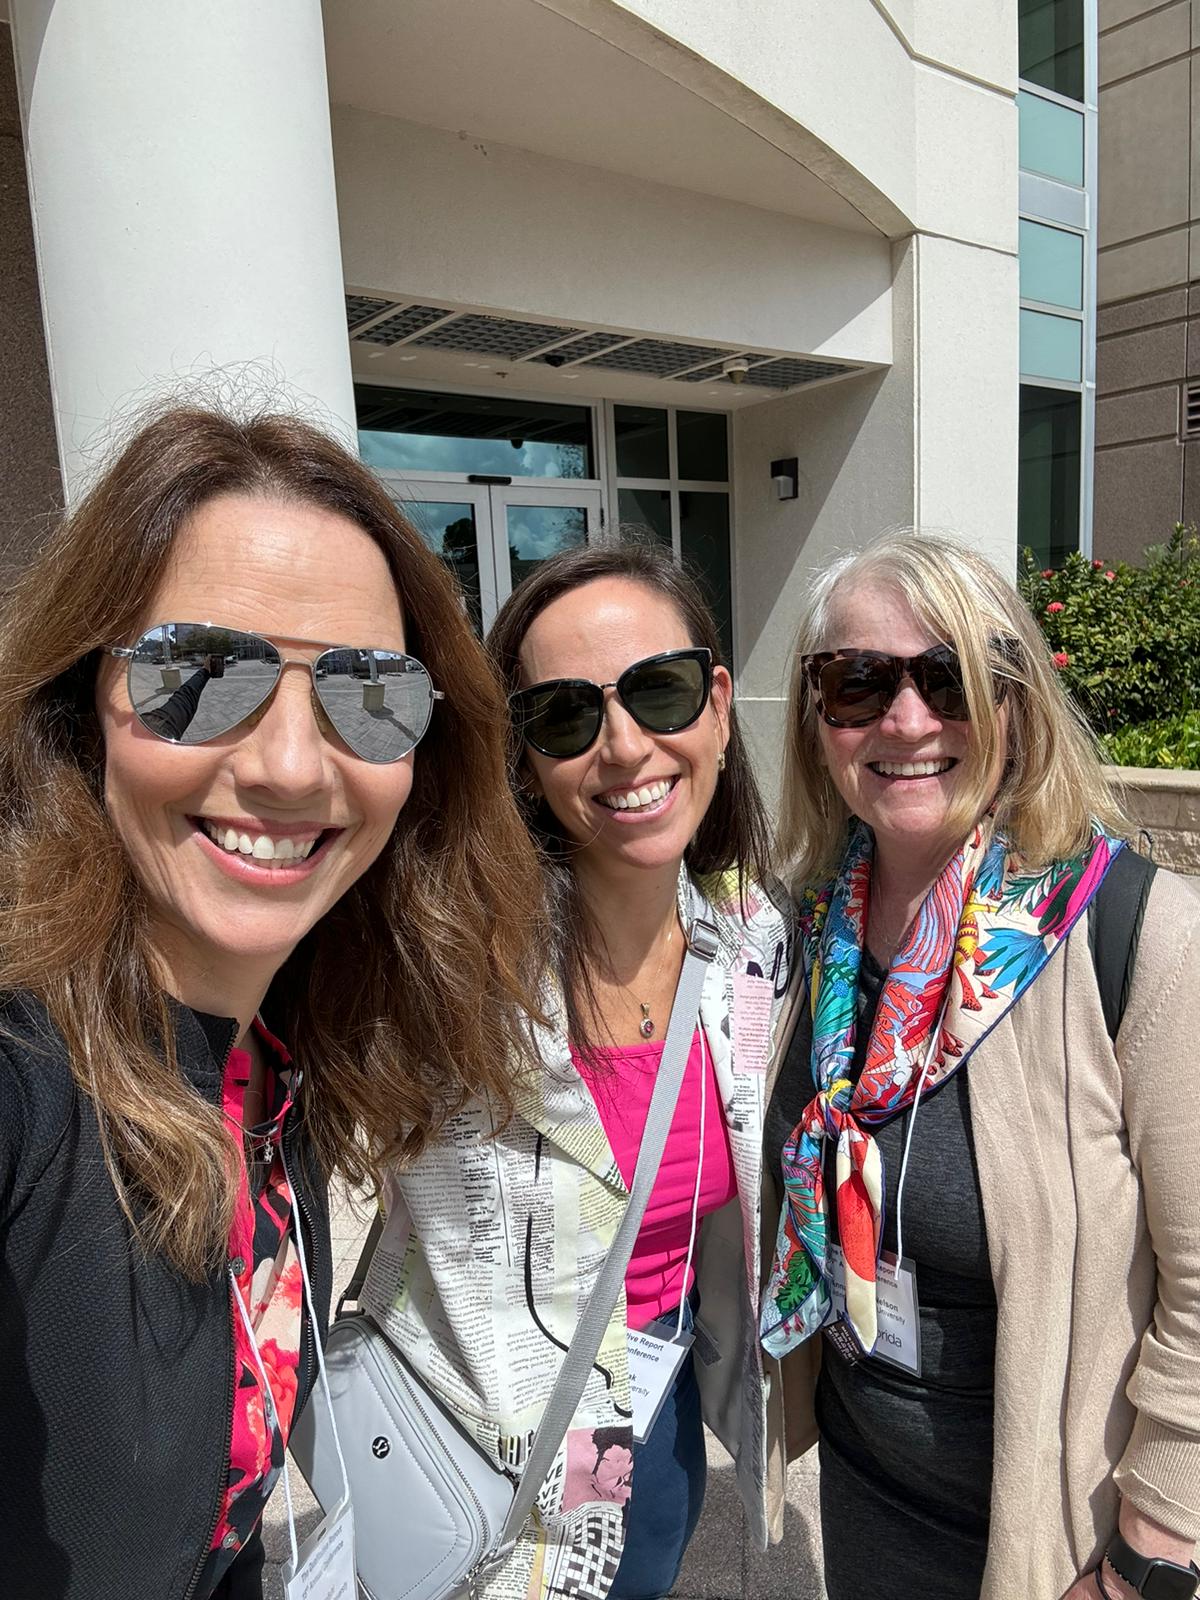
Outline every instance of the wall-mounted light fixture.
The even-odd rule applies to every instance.
[[[749,362],[743,357],[735,357],[725,361],[722,366],[722,373],[733,385],[740,385],[745,381],[749,368]]]
[[[781,501],[790,500],[798,498],[798,457],[776,459],[771,462],[770,471],[777,498]]]

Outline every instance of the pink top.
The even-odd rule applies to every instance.
[[[701,1072],[706,1076],[705,1132],[699,1210],[701,1217],[725,1205],[737,1192],[728,1134],[711,1054],[698,1029],[694,1036],[668,1140],[626,1275],[629,1326],[641,1328],[676,1308],[693,1286],[694,1270],[685,1274],[699,1151]],[[644,1044],[595,1050],[591,1066],[572,1048],[572,1058],[592,1095],[622,1177],[628,1186],[632,1179],[663,1047],[662,1040]]]

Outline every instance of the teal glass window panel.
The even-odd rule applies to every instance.
[[[368,466],[417,474],[440,472],[504,476],[579,479],[594,477],[591,414],[588,407],[494,397],[458,395],[363,384],[355,385],[360,455]]]
[[[1065,382],[1080,382],[1082,374],[1082,323],[1077,320],[1022,308],[1020,312],[1020,372],[1023,377],[1037,377]]]
[[[1070,99],[1082,101],[1084,94],[1084,0],[1019,0],[1018,11],[1019,77]]]
[[[680,410],[676,412],[678,475],[680,479],[713,482],[727,482],[729,475],[728,462],[727,419],[725,413],[695,412]]]
[[[713,612],[721,639],[723,660],[726,665],[732,665],[732,601],[731,597],[729,497],[727,493],[680,491],[680,555],[682,565],[699,584]]]
[[[1028,220],[1020,220],[1019,227],[1020,294],[1022,298],[1082,310],[1083,274],[1083,236]]]
[[[665,409],[617,405],[614,409],[614,420],[617,472],[620,477],[669,479],[668,414]]]
[[[670,549],[672,545],[670,491],[654,489],[620,487],[618,491],[618,517],[622,535],[632,538],[649,534],[655,541]]]
[[[1082,403],[1080,394],[1023,384],[1020,393],[1018,505],[1018,545],[1031,548],[1038,567],[1060,566],[1067,555],[1079,547],[1080,493],[1080,448]]]
[[[1021,90],[1017,95],[1019,123],[1019,164],[1022,170],[1045,176],[1067,184],[1082,186],[1084,179],[1084,119],[1082,113]]]

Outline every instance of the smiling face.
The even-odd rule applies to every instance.
[[[387,841],[412,786],[412,758],[377,766],[355,756],[315,715],[310,671],[303,665],[286,665],[272,698],[258,715],[211,742],[184,748],[154,736],[132,714],[123,660],[104,657],[95,695],[105,744],[105,806],[152,908],[152,940],[173,994],[204,1009],[233,1009],[232,994],[255,982],[262,991],[299,941],[374,861]],[[284,658],[314,660],[321,648],[283,641],[303,639],[403,650],[406,642],[400,604],[385,557],[373,540],[349,520],[311,505],[231,494],[213,498],[190,517],[179,534],[167,572],[134,633],[164,621],[208,621],[278,639]]]
[[[972,735],[970,722],[942,719],[928,707],[910,679],[905,679],[882,719],[863,728],[837,729],[818,719],[818,735],[824,763],[846,807],[874,830],[880,860],[935,875],[961,842],[952,819]],[[940,643],[897,591],[867,582],[835,597],[826,649],[866,648],[909,659]],[[998,707],[999,752],[990,792],[995,792],[1002,771],[1007,741],[1007,707]]]
[[[728,740],[728,712],[733,686],[725,668],[715,667],[709,703],[695,724],[676,734],[652,734],[635,721],[610,687],[605,692],[605,716],[597,741],[581,756],[558,761],[525,747],[531,784],[545,799],[566,836],[582,847],[575,861],[586,870],[641,869],[676,871],[713,798],[718,774],[718,759]],[[613,684],[632,663],[664,652],[694,645],[683,619],[669,599],[636,580],[606,577],[591,581],[559,597],[536,616],[519,650],[523,686],[560,678],[584,679],[599,684]]]

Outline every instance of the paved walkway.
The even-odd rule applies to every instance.
[[[729,1457],[720,1445],[710,1437],[708,1490],[703,1515],[686,1557],[675,1595],[681,1600],[826,1600],[822,1581],[815,1459],[807,1458],[793,1466],[790,1477],[783,1541],[764,1554],[755,1550],[748,1539]],[[333,1205],[332,1224],[335,1291],[343,1286],[352,1271],[369,1224],[368,1213],[357,1214],[345,1199]],[[286,1514],[281,1488],[272,1498],[263,1521],[268,1560],[265,1587],[266,1600],[284,1600],[279,1566],[288,1553]],[[318,1510],[297,1469],[291,1475],[298,1533],[301,1538],[316,1525]]]

